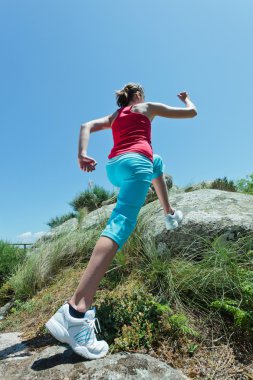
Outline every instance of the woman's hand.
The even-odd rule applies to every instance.
[[[91,171],[95,170],[95,165],[96,167],[97,163],[93,158],[86,155],[79,155],[78,158],[79,165],[80,169],[87,172],[91,172]]]
[[[189,97],[187,92],[182,92],[178,94],[177,95],[181,101],[183,101],[185,104],[187,97],[189,100]]]

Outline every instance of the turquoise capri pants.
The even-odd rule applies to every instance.
[[[117,253],[122,247],[135,228],[137,221],[137,217],[141,208],[145,201],[152,180],[164,173],[165,165],[160,155],[156,154],[153,154],[153,162],[144,155],[139,153],[131,152],[119,155],[108,160],[106,167],[107,175],[109,180],[114,186],[119,187],[119,192],[117,196],[117,202],[107,223],[105,228],[102,232],[100,236],[107,236],[116,242],[119,247]]]

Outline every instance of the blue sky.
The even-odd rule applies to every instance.
[[[80,170],[77,163],[77,148],[80,123],[111,114],[117,108],[114,92],[129,82],[138,82],[144,86],[147,101],[161,102],[173,106],[184,106],[176,96],[179,91],[187,91],[198,110],[197,118],[180,120],[157,117],[152,124],[152,144],[154,152],[161,155],[166,165],[166,172],[172,176],[175,184],[181,186],[225,176],[229,179],[238,180],[253,172],[252,147],[252,73],[253,61],[252,44],[253,26],[252,22],[253,0],[183,0],[179,1],[161,0],[129,0],[124,2],[117,0],[77,0],[72,2],[64,0],[0,0],[0,39],[1,53],[0,68],[1,186],[0,209],[0,238],[14,242],[35,240],[41,233],[50,230],[46,223],[52,218],[71,211],[69,203],[76,195],[87,188],[89,180],[109,190],[113,189],[106,175],[105,165],[113,143],[111,131],[107,130],[91,134],[87,153],[98,161],[95,172],[85,173]]]

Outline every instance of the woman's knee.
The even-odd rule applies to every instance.
[[[114,209],[113,212],[104,229],[101,233],[100,236],[105,236],[109,237],[115,241],[119,246],[118,250],[116,251],[118,252],[128,239],[130,235],[131,235],[135,228],[137,222],[136,218],[135,220],[130,219],[124,215],[122,214],[118,214],[116,209]]]
[[[162,174],[163,174],[166,166],[165,165],[163,160],[161,156],[157,154],[153,154],[153,173],[152,180],[158,177]]]

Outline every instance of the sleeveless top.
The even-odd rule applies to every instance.
[[[153,150],[151,142],[151,123],[148,117],[140,113],[134,112],[131,111],[132,106],[126,106],[118,109],[118,114],[116,118],[112,124],[112,130],[114,145],[108,157],[109,159],[121,154],[129,152],[136,152],[146,156],[148,158],[153,162]]]

